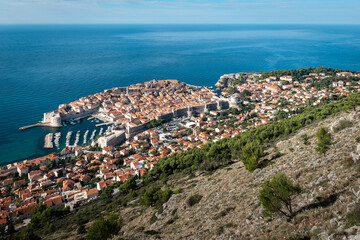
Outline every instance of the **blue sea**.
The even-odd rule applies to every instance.
[[[81,137],[86,130],[90,130],[88,138],[93,130],[99,131],[94,122],[86,120],[79,124],[58,129],[44,128],[35,128],[24,131],[17,130],[21,126],[35,123],[41,120],[43,113],[57,108],[59,104],[70,102],[84,96],[117,86],[124,86],[153,79],[176,79],[191,84],[213,86],[222,74],[246,71],[262,71],[322,66],[352,70],[360,70],[360,25],[0,25],[0,164],[12,162],[44,155],[58,150],[46,150],[42,148],[45,133],[62,131],[60,143],[64,146],[66,132],[73,131],[71,143],[75,140],[75,133],[80,130]]]

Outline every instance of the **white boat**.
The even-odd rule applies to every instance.
[[[92,134],[90,138],[90,140],[93,140],[95,136],[96,130],[97,129],[93,130]]]
[[[59,142],[61,134],[61,132],[57,132],[56,134],[55,132],[54,143],[58,150],[59,148]]]
[[[83,144],[86,144],[87,140],[87,136],[89,132],[89,130],[86,130],[86,131],[83,138]]]
[[[74,146],[77,146],[80,138],[80,130],[78,130],[76,134],[75,143],[74,141]]]
[[[66,136],[66,141],[65,146],[68,147],[70,146],[70,140],[72,133],[72,131],[69,131]]]

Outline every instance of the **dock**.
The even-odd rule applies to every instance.
[[[110,125],[114,123],[112,122],[105,122],[103,123],[97,124],[94,126],[98,127],[101,126]]]
[[[20,127],[19,130],[22,130],[20,131],[35,127],[42,126],[44,125],[41,123],[36,123],[38,124],[34,124],[26,126]]]
[[[52,149],[53,147],[53,141],[52,143],[53,137],[53,133],[50,133],[46,135],[44,139],[44,148],[48,149]]]

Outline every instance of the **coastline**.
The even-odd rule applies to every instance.
[[[104,122],[100,124],[96,124],[95,126],[102,125],[100,126],[107,125],[112,125],[112,126],[117,122],[109,120],[107,116],[103,116],[105,115],[97,110],[96,112],[88,114],[86,114],[82,116],[75,119],[82,119],[87,118],[92,119],[96,118]],[[219,87],[219,82],[221,86],[219,89],[220,89],[224,88],[223,83],[224,79],[231,80],[235,78],[235,76],[240,76],[238,72],[237,74],[226,74],[222,75],[215,85],[215,86]],[[13,162],[7,163],[0,163],[1,168],[2,167],[7,166],[11,168],[12,167],[17,165],[18,164],[28,160],[30,158],[24,158],[26,159],[21,159]],[[200,89],[203,88],[213,91],[212,88],[214,87],[202,86],[197,86],[184,83],[182,83],[192,88]],[[133,86],[140,85],[144,83],[136,83],[138,84],[131,85],[127,87],[115,87],[112,89],[117,89],[130,88]],[[247,72],[249,73],[242,72],[242,74],[254,74],[259,77],[261,72]],[[41,122],[37,124],[34,125],[41,126],[47,126],[54,127],[45,123]],[[113,90],[111,89],[106,89],[102,92],[104,93],[108,93],[106,92]],[[195,105],[191,106],[188,110],[195,107]],[[139,132],[139,131],[135,131],[134,134],[140,133]],[[40,157],[45,155],[43,155],[37,154]],[[161,119],[162,117],[158,118]],[[146,125],[148,122],[147,120]],[[131,134],[130,137],[132,136]]]
[[[1,173],[2,174],[7,171],[10,171],[15,167],[20,164],[23,164],[33,159],[40,158],[50,155],[50,154],[46,155],[40,154],[35,154],[30,157],[29,157],[22,159],[17,160],[13,162],[5,163],[0,163],[0,167]],[[102,113],[97,112],[89,114],[76,118],[70,120],[78,120],[88,118],[94,119],[98,119],[101,121],[103,121],[102,125],[109,125],[115,123],[110,121],[107,117],[103,116],[102,117]],[[29,129],[37,127],[49,127],[53,129],[58,128],[62,128],[63,126],[64,125],[54,126],[50,125],[52,124],[45,123],[42,121],[39,122],[31,125],[24,126],[19,128],[19,130],[23,131]],[[205,88],[211,91],[214,86],[203,86],[193,85],[185,83],[187,85],[192,88],[198,89]],[[104,92],[105,92],[110,89],[105,89]],[[97,127],[98,124],[94,125]],[[140,84],[142,83],[138,83],[136,84]],[[129,87],[132,85],[128,86]],[[61,148],[60,151],[62,150]]]

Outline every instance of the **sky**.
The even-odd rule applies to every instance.
[[[0,0],[0,24],[103,24],[146,23],[172,23],[176,24],[187,23],[194,23],[205,24],[209,23],[228,24],[360,24],[360,0],[222,0],[105,0]]]

